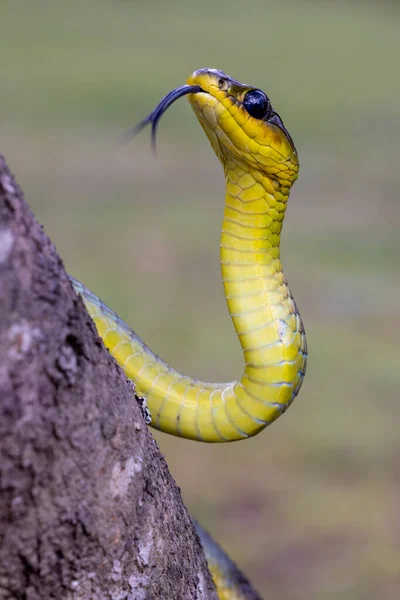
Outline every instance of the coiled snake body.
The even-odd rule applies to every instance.
[[[170,434],[207,442],[228,442],[253,436],[276,419],[286,410],[298,393],[305,373],[307,352],[305,334],[301,318],[284,276],[280,259],[280,235],[290,189],[298,174],[298,156],[291,137],[263,91],[239,82],[219,70],[201,69],[193,73],[186,84],[167,95],[156,108],[133,132],[137,133],[145,124],[152,123],[154,136],[159,118],[176,98],[188,94],[189,101],[224,169],[226,185],[226,195],[220,247],[223,284],[230,314],[244,354],[245,368],[239,380],[223,384],[202,382],[180,374],[156,356],[122,320],[79,282],[72,280],[76,291],[80,294],[106,346],[135,385],[138,394],[145,397],[152,416],[152,426]],[[220,599],[247,598],[234,593],[219,591]]]

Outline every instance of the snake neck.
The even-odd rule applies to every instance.
[[[282,268],[280,257],[280,236],[290,188],[284,188],[258,171],[250,169],[247,165],[228,161],[225,168],[226,182],[226,195],[220,248],[223,283],[231,316],[243,347],[244,343],[241,334],[244,328],[253,324],[257,311],[263,313],[261,317],[278,319],[287,317],[282,308],[290,294]]]

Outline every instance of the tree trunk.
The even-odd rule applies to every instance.
[[[47,599],[112,600],[177,599],[216,600],[216,595],[199,542],[180,495],[155,442],[145,424],[131,384],[104,347],[81,301],[75,294],[55,249],[33,216],[4,161],[0,155],[0,599],[42,600]]]

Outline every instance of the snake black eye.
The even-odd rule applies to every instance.
[[[258,89],[254,89],[246,93],[244,97],[243,104],[250,116],[257,119],[263,119],[269,113],[271,109],[270,102],[268,98],[265,93]]]

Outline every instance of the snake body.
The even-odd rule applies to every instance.
[[[232,560],[207,532],[201,526],[197,521],[193,520],[194,525],[201,542],[208,566],[212,576],[218,595],[219,600],[262,600],[262,598]]]
[[[283,273],[280,257],[280,236],[290,189],[298,174],[299,163],[295,146],[280,117],[273,109],[267,96],[260,90],[242,83],[215,69],[200,69],[192,74],[185,85],[166,96],[149,116],[134,130],[135,134],[148,123],[153,124],[153,137],[159,118],[176,98],[188,94],[189,101],[224,169],[226,188],[225,204],[220,247],[222,278],[229,311],[244,354],[244,372],[236,381],[227,383],[209,383],[196,380],[179,373],[164,362],[106,305],[79,282],[72,280],[75,289],[81,296],[106,346],[135,385],[138,395],[145,397],[152,416],[152,426],[170,434],[207,442],[225,442],[243,439],[254,435],[271,423],[285,411],[299,392],[305,372],[307,355],[306,338],[300,315]],[[237,598],[231,594],[220,598]]]
[[[245,367],[243,375],[236,381],[224,384],[201,382],[179,373],[154,354],[132,330],[83,285],[74,281],[75,290],[80,293],[104,343],[136,387],[138,394],[145,397],[152,416],[152,426],[170,434],[207,442],[224,442],[242,439],[254,435],[276,419],[291,403],[298,393],[304,376],[306,363],[306,339],[300,315],[285,279],[280,259],[280,235],[290,188],[298,173],[297,152],[280,119],[269,105],[270,120],[250,117],[243,103],[246,93],[255,89],[240,83],[219,71],[203,69],[194,73],[188,80],[188,85],[202,90],[189,95],[189,100],[213,147],[224,168],[226,184],[226,195],[220,247],[222,275],[229,311],[244,353]]]

